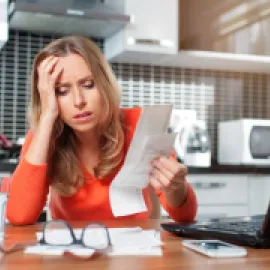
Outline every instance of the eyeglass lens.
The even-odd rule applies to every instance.
[[[73,243],[74,241],[70,230],[65,222],[54,221],[50,221],[52,222],[47,223],[45,227],[44,234],[44,239],[47,244],[54,245],[69,245]]]
[[[87,247],[95,249],[104,249],[108,247],[110,243],[108,233],[106,227],[101,224],[97,223],[93,223],[86,226],[80,234],[75,230],[75,235],[76,240],[81,240],[82,244]],[[45,227],[44,234],[44,239],[47,244],[52,245],[67,245],[74,244],[74,239],[71,230],[72,230],[65,222],[59,221],[52,221],[47,223]]]
[[[85,246],[90,247],[92,247],[96,249],[102,249],[107,248],[110,243],[109,244],[109,239],[108,235],[107,230],[106,228],[98,224],[90,224],[86,227],[85,228],[82,236],[82,240]]]

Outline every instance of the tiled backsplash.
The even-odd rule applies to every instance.
[[[122,89],[122,107],[128,107],[151,104],[173,103],[177,109],[191,109],[196,110],[198,119],[207,121],[212,142],[213,158],[216,156],[217,121],[241,118],[270,118],[270,74],[245,73],[204,70],[129,64],[112,64]],[[46,44],[56,37],[52,36],[43,36],[21,31],[12,31],[8,42],[0,54],[0,132],[5,134],[9,138],[15,140],[20,136],[24,136],[28,127],[26,116],[29,94],[29,76],[34,55]],[[102,40],[95,40],[99,44],[102,48]]]

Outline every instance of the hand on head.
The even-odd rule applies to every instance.
[[[59,58],[52,55],[47,57],[42,61],[38,67],[38,90],[40,95],[41,105],[41,116],[48,116],[53,117],[54,120],[58,117],[58,106],[55,92],[55,88],[57,80],[63,71],[63,67],[57,65]]]

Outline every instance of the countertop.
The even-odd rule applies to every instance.
[[[253,166],[233,165],[221,165],[215,164],[210,167],[206,168],[200,167],[188,167],[189,173],[192,174],[270,174],[270,166]]]
[[[203,167],[188,167],[189,174],[270,174],[270,166],[253,166],[231,165],[224,165],[214,164],[210,167],[205,168]],[[0,160],[0,172],[7,172],[12,173],[15,169],[18,163],[18,159],[4,159]]]
[[[31,270],[48,269],[64,269],[68,270],[79,269],[105,269],[116,270],[121,269],[138,270],[153,270],[176,269],[189,270],[202,269],[213,270],[217,269],[222,270],[255,270],[268,270],[270,263],[270,249],[264,249],[247,248],[247,256],[242,258],[219,259],[215,259],[203,256],[182,246],[182,242],[185,238],[178,237],[161,229],[161,223],[169,220],[129,220],[118,220],[102,221],[110,228],[125,228],[140,227],[145,230],[154,229],[160,232],[160,237],[163,244],[162,249],[161,256],[150,256],[144,255],[128,256],[122,255],[114,256],[98,255],[89,259],[75,259],[71,257],[63,256],[55,256],[28,254],[24,254],[22,249],[13,253],[7,254],[3,254],[1,260],[1,270],[15,270],[26,269]],[[43,224],[37,224],[29,226],[8,226],[5,231],[7,241],[5,241],[8,247],[17,244],[36,243],[36,233],[41,231]],[[73,222],[71,224],[72,228],[82,228],[87,225],[87,222]]]

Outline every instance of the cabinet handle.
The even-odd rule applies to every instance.
[[[194,182],[196,183],[191,183],[191,186],[195,189],[219,189],[224,188],[226,187],[226,183],[214,182],[207,183],[203,182]]]
[[[171,40],[163,39],[144,39],[129,37],[128,40],[128,44],[131,45],[135,44],[144,45],[151,45],[165,47],[171,47],[173,46],[173,42]]]

